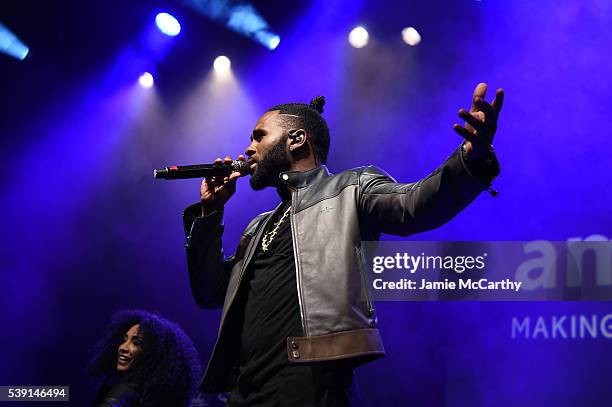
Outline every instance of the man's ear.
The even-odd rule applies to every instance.
[[[288,132],[290,142],[289,146],[291,151],[299,149],[302,146],[307,142],[307,135],[305,129],[289,129]]]

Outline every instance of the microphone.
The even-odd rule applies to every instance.
[[[242,176],[250,174],[251,170],[250,166],[245,161],[235,160],[228,164],[205,164],[181,166],[169,166],[162,169],[154,169],[154,179],[164,179],[168,180],[177,179],[204,178],[208,178],[216,176],[228,176],[233,172],[240,172]]]

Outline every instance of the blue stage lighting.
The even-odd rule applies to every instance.
[[[276,35],[272,37],[268,43],[268,47],[272,50],[276,49],[278,45],[279,45],[281,40],[279,36],[277,35]]]
[[[0,52],[6,53],[6,54],[21,60],[25,59],[29,52],[29,48],[14,35],[7,27],[0,23]]]
[[[260,42],[265,45],[271,50],[276,49],[280,42],[280,37],[273,33],[267,31],[261,32],[262,31],[254,33],[255,38]]]
[[[212,19],[223,23],[229,28],[244,35],[252,38],[270,50],[274,50],[280,44],[280,37],[272,31],[266,20],[263,17],[252,4],[245,4],[231,0],[181,0],[202,14]]]
[[[160,31],[165,34],[169,36],[175,36],[179,34],[181,30],[181,27],[177,19],[171,15],[167,13],[163,12],[158,14],[155,19],[156,24]]]
[[[267,47],[268,49],[273,50],[279,45],[280,41],[280,37],[277,35],[267,30],[261,30],[252,33],[251,35],[259,42]]]
[[[267,23],[253,6],[244,4],[234,6],[229,15],[229,19],[227,25],[231,28],[246,35],[254,38],[259,42],[271,50],[275,49],[280,42],[280,37],[272,32],[271,32]]]

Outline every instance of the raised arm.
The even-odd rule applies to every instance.
[[[200,202],[186,208],[183,214],[183,222],[186,238],[186,250],[191,291],[196,302],[201,308],[220,308],[223,304],[231,270],[235,260],[235,255],[225,259],[222,248],[223,218],[223,207],[235,192],[236,180],[240,177],[240,173],[236,172],[227,177],[215,177],[210,180],[206,179],[202,181],[200,192]],[[231,157],[226,157],[225,162],[232,162]],[[244,156],[239,156],[238,160],[245,160]],[[221,158],[215,161],[221,163]]]
[[[487,87],[485,83],[479,83],[472,97],[472,106],[469,112],[461,108],[457,114],[466,121],[463,127],[457,124],[454,125],[454,130],[466,140],[440,167],[427,177],[417,182],[408,184],[398,183],[383,171],[375,167],[369,167],[361,174],[360,181],[361,191],[359,203],[362,216],[374,224],[380,232],[405,236],[439,227],[454,217],[478,196],[480,192],[487,189],[496,194],[490,187],[490,183],[499,173],[499,163],[492,148],[492,143],[497,127],[498,118],[503,102],[504,94],[502,90],[498,90],[494,101],[490,104],[484,100]]]
[[[361,193],[359,203],[362,217],[372,223],[380,232],[402,236],[406,236],[436,228],[449,221],[477,197],[480,192],[488,188],[487,184],[473,176],[467,168],[463,159],[461,149],[457,149],[441,166],[428,176],[414,183],[398,183],[393,178],[383,171],[375,167],[367,167],[360,176]]]

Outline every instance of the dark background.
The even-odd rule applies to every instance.
[[[482,81],[505,89],[507,96],[495,144],[503,170],[495,185],[500,197],[482,196],[448,225],[413,239],[450,240],[607,239],[611,237],[610,194],[610,41],[612,37],[611,6],[605,1],[432,1],[426,2],[252,1],[282,42],[274,52],[208,18],[183,3],[146,1],[66,1],[5,1],[0,4],[0,20],[31,48],[24,62],[0,54],[0,154],[5,172],[0,187],[2,237],[0,256],[2,347],[1,385],[70,385],[73,404],[86,405],[94,392],[85,370],[89,350],[116,309],[139,308],[157,312],[179,323],[192,338],[205,364],[215,339],[220,312],[199,310],[189,295],[180,212],[198,199],[199,181],[154,182],[151,170],[167,165],[208,162],[219,156],[243,152],[255,121],[268,107],[281,102],[306,101],[322,93],[328,100],[325,114],[333,136],[328,168],[333,172],[364,164],[377,164],[401,181],[410,182],[429,174],[461,141],[452,129],[458,107],[467,107],[475,84]],[[388,357],[359,369],[357,375],[366,405],[606,405],[612,397],[609,384],[610,340],[601,332],[594,338],[512,337],[512,318],[549,321],[554,316],[571,315],[602,318],[611,313],[610,302],[506,303],[378,303],[378,314]],[[225,251],[232,253],[241,231],[253,216],[272,207],[279,200],[274,191],[252,192],[244,179],[226,211]],[[153,19],[157,11],[171,11],[184,29],[176,39],[154,39]],[[371,43],[363,49],[352,49],[346,39],[351,28],[361,23],[369,29]],[[212,60],[222,53],[232,59],[232,77],[223,79],[212,74]],[[416,26],[424,39],[417,48],[403,45],[399,32],[406,26]],[[144,69],[154,72],[155,88],[142,90],[135,81]],[[155,49],[150,41],[166,42]]]

